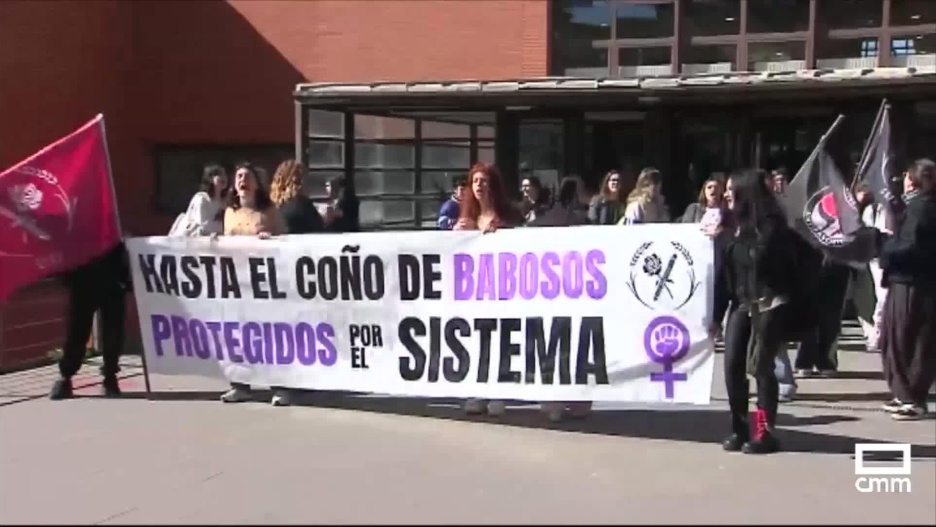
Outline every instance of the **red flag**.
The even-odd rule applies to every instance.
[[[120,241],[121,235],[112,183],[102,114],[78,130],[41,150],[27,159],[0,173],[0,302],[16,289],[46,276],[74,269],[107,252]]]

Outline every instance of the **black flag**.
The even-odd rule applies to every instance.
[[[855,200],[842,175],[826,149],[826,140],[842,120],[841,115],[824,136],[789,185],[784,201],[790,225],[800,236],[831,259],[840,263],[861,267],[875,257],[876,248],[876,231],[862,225]]]
[[[892,218],[897,218],[902,211],[903,205],[899,197],[890,190],[891,175],[896,157],[892,155],[890,116],[890,105],[885,99],[882,103],[858,167],[856,179],[864,182],[875,197],[876,201],[884,206],[887,213]]]

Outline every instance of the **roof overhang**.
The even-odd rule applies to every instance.
[[[318,107],[403,106],[424,107],[430,105],[486,108],[517,104],[581,105],[585,96],[589,104],[632,102],[638,103],[677,102],[704,98],[709,102],[737,102],[740,98],[759,98],[764,95],[822,97],[834,92],[860,92],[871,96],[879,91],[893,94],[895,90],[918,91],[922,86],[932,90],[936,85],[936,72],[914,68],[876,68],[870,69],[801,70],[789,72],[739,73],[672,77],[653,77],[626,79],[605,79],[558,77],[504,80],[467,80],[355,83],[307,83],[297,85],[294,96],[300,103]]]

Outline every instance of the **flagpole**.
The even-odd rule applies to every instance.
[[[97,119],[98,119],[102,136],[107,164],[108,176],[110,189],[114,206],[113,207],[116,223],[121,234],[121,241],[124,237],[119,213],[110,155],[104,118],[103,114],[98,114]],[[145,347],[141,352],[142,365],[147,399],[150,399],[152,393],[146,360]]]

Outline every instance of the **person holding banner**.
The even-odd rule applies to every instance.
[[[618,225],[626,225],[646,223],[665,223],[670,221],[670,216],[661,191],[662,187],[662,175],[656,168],[648,167],[641,171],[634,189],[629,195],[623,217],[618,221]]]
[[[936,163],[926,158],[915,162],[904,176],[904,200],[906,204],[904,215],[895,235],[886,237],[881,249],[880,261],[888,291],[883,314],[883,329],[881,343],[885,378],[894,399],[883,407],[897,420],[917,420],[925,417],[927,392],[936,380],[936,270]]]
[[[186,211],[178,216],[169,232],[169,236],[183,236],[187,237],[204,236],[219,234],[223,231],[223,218],[228,187],[228,176],[223,167],[216,164],[208,164],[204,168],[199,190],[192,198]]]
[[[521,221],[519,213],[510,202],[499,171],[492,165],[477,163],[469,171],[470,192],[466,192],[461,204],[459,220],[453,230],[479,230],[485,233],[491,233],[500,228],[509,228],[519,225]],[[493,417],[505,414],[506,407],[504,402],[495,400],[488,401],[474,398],[466,401],[464,411],[471,416],[486,412]]]
[[[324,223],[313,201],[303,193],[304,168],[297,160],[286,160],[279,165],[273,177],[270,196],[272,202],[277,206],[286,226],[286,231],[291,234],[303,234],[324,232]]]
[[[778,381],[774,369],[774,362],[780,349],[786,345],[785,335],[789,306],[795,275],[793,236],[778,201],[774,198],[762,170],[750,170],[730,176],[727,184],[726,201],[736,226],[722,231],[720,236],[727,237],[714,245],[722,253],[716,256],[715,309],[711,331],[713,337],[720,328],[720,322],[730,304],[734,304],[725,329],[725,378],[730,408],[732,434],[723,443],[724,450],[758,454],[771,453],[780,449],[775,437],[775,430],[779,393]],[[757,406],[754,416],[754,427],[749,426],[748,411],[749,387],[747,373],[755,377],[757,388]]]
[[[254,235],[264,239],[286,233],[286,226],[278,210],[269,197],[255,168],[248,162],[238,163],[235,171],[234,190],[229,196],[229,204],[224,215],[224,235]],[[251,391],[248,385],[237,383],[231,383],[231,388],[221,396],[221,401],[227,403],[236,403],[251,400]],[[274,394],[270,404],[277,406],[287,406],[291,404],[290,390],[272,387]]]

